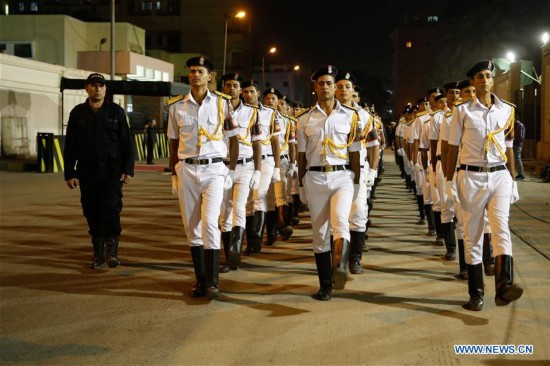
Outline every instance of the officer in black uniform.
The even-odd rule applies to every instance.
[[[85,102],[76,106],[70,113],[65,139],[64,156],[64,175],[67,186],[72,189],[80,186],[83,213],[87,220],[94,250],[90,268],[97,268],[107,263],[109,267],[117,267],[120,263],[118,256],[118,239],[121,232],[120,215],[122,208],[122,186],[129,182],[134,173],[134,158],[129,126],[124,110],[118,105],[105,100],[106,89],[105,80],[101,74],[93,73],[88,76],[85,87],[88,97]]]

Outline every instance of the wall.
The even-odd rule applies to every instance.
[[[550,44],[547,44],[542,47],[542,65],[541,108],[541,140],[537,146],[537,158],[547,161],[550,161]]]

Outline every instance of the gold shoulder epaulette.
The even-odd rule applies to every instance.
[[[455,106],[457,106],[467,103],[471,101],[471,98],[466,98],[454,103]]]
[[[246,106],[251,107],[257,109],[259,109],[259,106],[255,105],[248,104],[246,103],[242,103]]]
[[[450,111],[446,112],[444,115],[445,117],[449,117],[452,116],[452,112]]]
[[[230,100],[231,98],[231,96],[220,92],[218,91],[214,91],[214,93],[226,99]]]
[[[416,114],[416,117],[420,117],[426,115],[428,113],[425,109],[425,111],[420,112]]]
[[[433,116],[437,113],[441,111],[439,110],[434,110],[436,111],[431,111],[433,112],[429,114],[432,116]]]
[[[296,118],[298,118],[304,114],[310,111],[312,107],[308,107],[310,108],[307,108],[303,110],[296,115]]]
[[[273,110],[275,110],[277,109],[271,106],[263,105],[264,107],[269,108]]]
[[[512,103],[503,99],[501,99],[501,101],[515,108],[517,108],[515,107],[517,106]]]
[[[350,106],[342,104],[343,107],[350,109],[357,112],[359,109],[352,106]]]
[[[282,114],[284,117],[294,121],[297,122],[297,119],[293,116],[285,114]]]
[[[184,95],[179,95],[171,98],[167,101],[167,105],[171,105],[183,99],[184,97]]]

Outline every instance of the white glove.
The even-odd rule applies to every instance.
[[[405,152],[403,148],[399,148],[397,151],[397,154],[402,157],[405,156]]]
[[[172,184],[172,194],[176,196],[178,196],[178,180],[177,175],[173,175],[171,176]]]
[[[299,194],[300,200],[303,204],[307,204],[307,201],[305,187],[301,186],[299,186]]]
[[[272,182],[277,182],[281,181],[280,170],[280,168],[274,168],[272,179]]]
[[[411,171],[414,171],[414,164],[412,160],[411,160],[409,161],[408,162],[408,166]]]
[[[353,200],[354,202],[357,198],[359,191],[359,189],[360,185],[358,184],[354,184],[353,189]]]
[[[295,164],[291,163],[290,163],[286,174],[287,178],[292,178],[294,174],[296,169]]]
[[[234,177],[235,171],[233,170],[229,170],[229,171],[225,178],[224,185],[224,189],[226,190],[230,190],[233,186],[234,181]]]
[[[419,162],[417,161],[416,165],[415,163],[414,166],[414,170],[417,172],[422,172],[423,170],[423,168]]]
[[[257,190],[259,187],[261,175],[261,171],[259,170],[255,170],[250,181],[249,185],[250,189],[255,190]]]
[[[517,186],[517,182],[513,180],[512,187],[511,204],[513,204],[517,202],[520,198]]]
[[[372,187],[374,184],[376,176],[377,171],[374,169],[369,169],[369,170],[366,176],[365,183],[367,187]]]
[[[381,144],[383,145],[380,145],[379,149],[381,150],[379,151],[383,151],[386,147],[386,144]]]
[[[459,200],[457,191],[455,183],[452,181],[446,181],[445,183],[445,187],[446,193],[449,198],[453,199],[454,202],[459,203],[460,203],[460,200]]]

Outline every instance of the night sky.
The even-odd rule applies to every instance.
[[[440,19],[452,21],[462,32],[468,26],[475,28],[480,24],[488,25],[495,23],[490,29],[500,33],[491,37],[500,43],[491,52],[504,52],[504,47],[516,48],[518,56],[527,59],[540,58],[540,44],[539,37],[543,30],[550,31],[550,0],[509,0],[451,1],[446,0],[432,1],[332,1],[332,5],[322,5],[321,1],[279,0],[250,0],[253,39],[256,50],[266,49],[273,45],[279,49],[277,56],[273,56],[273,63],[299,64],[306,69],[315,69],[321,65],[330,63],[342,70],[359,70],[369,76],[382,80],[391,86],[392,70],[392,31],[405,23],[406,15],[414,12],[426,14],[438,15]],[[487,58],[500,56],[495,54],[487,54]],[[261,59],[261,50],[257,56]],[[497,38],[502,34],[502,40]]]

